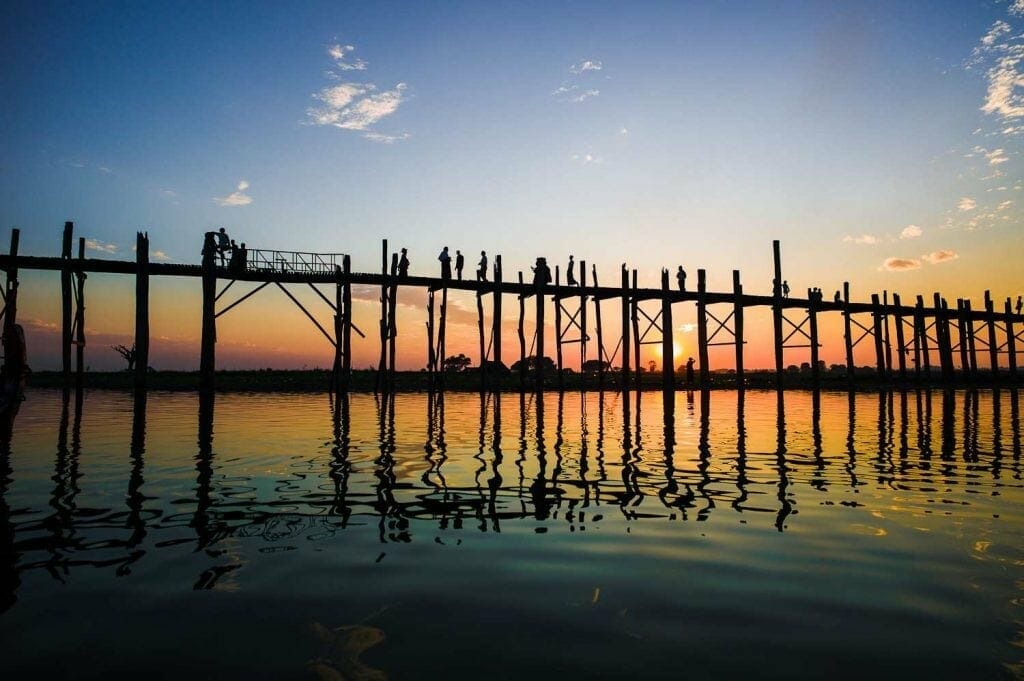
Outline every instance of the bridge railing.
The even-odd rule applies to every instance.
[[[340,266],[344,254],[336,253],[316,253],[283,251],[268,249],[247,249],[246,270],[267,272],[328,274],[334,272],[336,267]]]

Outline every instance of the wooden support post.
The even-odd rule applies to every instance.
[[[622,392],[627,394],[629,390],[630,372],[630,338],[631,334],[630,311],[629,274],[624,263],[621,270],[621,347],[623,354],[621,377],[622,381]]]
[[[936,291],[934,300],[936,339],[938,347],[943,380],[947,382],[952,382],[954,374],[951,337],[949,327],[949,317],[948,306],[945,300]]]
[[[393,253],[391,257],[390,280],[388,303],[388,361],[387,378],[389,394],[393,394],[395,390],[397,333],[397,305],[398,283],[398,253]]]
[[[915,323],[917,328],[919,348],[914,351],[919,353],[921,359],[917,363],[917,370],[923,370],[925,379],[931,381],[931,368],[930,345],[928,334],[928,324],[924,309],[924,303],[923,296],[917,294],[915,309]]]
[[[606,359],[603,341],[603,333],[601,313],[601,302],[599,297],[595,294],[593,297],[595,312],[595,320],[599,362],[598,369],[598,382],[599,390],[603,392],[605,376],[605,365]],[[592,266],[592,277],[595,290],[599,287],[598,279],[596,271],[596,266]]]
[[[587,326],[586,299],[585,291],[587,286],[586,279],[586,262],[582,259],[579,263],[579,282],[580,292],[579,297],[580,335],[580,372],[582,381],[583,366],[587,360],[587,343],[588,339]]]
[[[987,339],[989,354],[991,376],[992,382],[997,382],[999,377],[999,371],[998,354],[999,348],[996,336],[996,327],[994,305],[990,291],[986,290],[984,293],[984,302],[986,314]]]
[[[438,333],[438,360],[439,364],[438,377],[438,385],[442,391],[445,386],[445,377],[446,369],[445,364],[446,354],[446,333],[447,311],[447,297],[448,289],[446,284],[442,290],[442,294],[440,308],[440,325]]]
[[[707,387],[709,382],[709,368],[708,335],[706,303],[706,271],[698,268],[697,275],[697,304],[698,348],[700,368],[699,373],[699,381],[702,389]]]
[[[734,319],[735,362],[736,368],[736,386],[738,390],[744,390],[744,336],[743,325],[744,319],[743,292],[739,270],[733,270]]]
[[[434,392],[436,375],[437,363],[435,347],[435,303],[434,305],[435,294],[433,290],[428,290],[428,318],[427,325],[428,347],[428,388],[431,393]]]
[[[343,298],[342,268],[335,266],[335,294],[334,335],[335,341],[330,390],[336,397],[342,393],[342,357],[344,353],[343,343],[345,310]]]
[[[216,244],[213,232],[207,232],[204,240],[202,267],[203,312],[200,368],[201,392],[209,392],[214,386],[216,327],[216,318],[215,307],[217,274],[216,269]]]
[[[812,383],[814,388],[818,388],[820,380],[819,363],[819,344],[818,333],[817,314],[819,303],[819,293],[808,291],[808,316],[810,344],[810,356]]]
[[[873,337],[875,349],[876,361],[876,368],[877,376],[884,381],[887,377],[883,344],[882,318],[883,314],[878,294],[872,294],[871,297],[873,324]]]
[[[134,384],[136,391],[144,391],[146,387],[146,379],[149,364],[148,360],[149,346],[149,244],[148,233],[137,232],[136,254],[137,262],[136,285],[135,352],[136,350],[135,378]]]
[[[637,284],[638,273],[636,269],[632,269],[632,295],[631,316],[633,331],[633,344],[635,371],[634,376],[634,385],[638,391],[641,387],[642,376],[641,355],[641,349],[639,325],[639,302],[637,294],[638,285]]]
[[[968,333],[966,329],[963,312],[964,308],[964,301],[961,297],[956,300],[957,308],[957,315],[956,319],[961,370],[962,375],[966,377],[970,367]]]
[[[773,239],[773,303],[772,307],[773,321],[776,385],[781,390],[783,386],[783,372],[784,368],[783,337],[782,289],[783,283],[781,268],[780,242]]]
[[[901,300],[898,293],[894,293],[893,296],[895,327],[897,344],[897,357],[898,375],[900,383],[905,383],[907,378],[906,371],[906,360],[907,350],[905,341],[904,318],[901,308]]]
[[[484,327],[483,296],[482,291],[476,291],[476,302],[478,318],[479,356],[480,389],[481,393],[485,392],[487,384],[486,377],[486,351]]]
[[[672,303],[670,297],[669,275],[668,270],[662,270],[661,277],[662,298],[661,296],[662,344],[663,401],[665,413],[669,414],[673,411],[669,408],[674,406],[675,380],[674,347],[674,330],[672,320]]]
[[[844,307],[843,311],[844,323],[844,332],[845,352],[848,384],[851,389],[855,385],[855,370],[853,350],[852,325],[850,307],[850,287],[849,282],[844,282],[843,287],[843,299]]]
[[[978,372],[977,356],[975,339],[973,313],[971,303],[969,299],[965,299],[963,307],[960,313],[966,333],[970,366],[970,376],[972,380],[976,380]]]
[[[495,256],[493,281],[494,280],[492,332],[493,358],[493,365],[496,369],[495,376],[502,376],[501,370],[502,364],[502,296],[501,289],[503,284],[501,254]],[[501,383],[500,378],[491,388],[499,388]]]
[[[519,305],[518,328],[518,336],[520,349],[519,376],[519,385],[521,393],[525,388],[526,366],[526,348],[524,324],[525,310],[525,294],[521,292],[518,298]],[[518,280],[520,291],[524,291],[524,285],[523,274],[520,270],[518,274]]]
[[[351,257],[346,253],[343,257],[343,273],[344,279],[342,293],[342,299],[344,312],[341,344],[343,348],[342,371],[344,390],[348,393],[351,377],[351,337],[353,325],[353,320],[351,286]]]
[[[70,386],[72,334],[72,301],[71,264],[73,229],[73,222],[68,221],[64,223],[61,257],[62,263],[60,275],[61,286],[62,330],[61,338],[62,374],[62,382],[65,389]]]
[[[557,382],[559,391],[564,390],[563,375],[563,359],[562,336],[563,332],[562,325],[562,303],[563,299],[558,292],[560,288],[560,268],[556,264],[555,271],[555,288],[556,292],[553,296],[553,300],[555,304],[554,311],[556,354]]]
[[[889,303],[887,290],[884,290],[882,300],[883,305],[882,310],[883,340],[885,359],[885,365],[887,376],[891,376],[893,365],[892,356],[891,335],[889,321]]]
[[[388,288],[387,284],[388,264],[388,239],[382,239],[381,279],[379,333],[380,341],[380,350],[378,366],[375,377],[374,394],[379,393],[385,380],[384,374],[386,370],[388,337],[389,332],[387,327],[388,313]]]
[[[9,252],[10,264],[6,272],[6,276],[4,312],[4,335],[10,334],[12,328],[17,322],[18,265],[17,260],[20,237],[20,232],[19,228],[13,228],[11,235],[11,243]]]
[[[1016,381],[1017,377],[1016,346],[1016,338],[1013,319],[1012,315],[1013,313],[1011,298],[1007,297],[1005,303],[1005,328],[1008,366],[1011,380]]]
[[[543,383],[544,379],[543,362],[545,350],[544,336],[545,318],[545,303],[543,291],[545,284],[542,278],[538,276],[536,286],[536,336],[535,387],[538,392],[542,392],[544,387]]]
[[[87,274],[83,271],[82,266],[85,256],[85,238],[79,238],[78,251],[79,266],[76,272],[77,292],[75,321],[76,335],[76,362],[75,366],[76,380],[76,387],[81,388],[84,376],[84,352],[86,343],[85,326],[85,292],[84,287]]]

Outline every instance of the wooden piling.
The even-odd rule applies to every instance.
[[[387,382],[389,394],[393,394],[395,390],[397,330],[397,306],[398,284],[398,265],[399,257],[398,253],[391,254],[390,281],[388,299],[388,355]]]
[[[486,374],[486,353],[484,328],[483,293],[480,291],[476,291],[476,303],[478,318],[479,359],[480,389],[481,393],[485,392],[487,387]]]
[[[445,364],[446,356],[446,337],[447,315],[447,299],[448,289],[446,284],[441,292],[441,299],[439,319],[438,344],[437,342],[439,367],[437,375],[439,388],[443,390],[445,386],[445,380],[446,368]]]
[[[601,311],[601,301],[599,296],[593,295],[595,314],[596,335],[598,348],[598,383],[599,391],[603,391],[605,376],[605,362],[606,360],[603,341],[603,333]],[[599,287],[596,266],[592,265],[592,277],[595,290]]]
[[[850,286],[849,282],[843,282],[843,306],[845,355],[846,361],[848,385],[852,388],[855,382],[855,370],[853,350],[852,325],[850,306]]]
[[[897,347],[897,359],[898,375],[900,383],[905,383],[907,378],[906,371],[906,360],[907,350],[905,342],[904,317],[901,308],[901,300],[898,293],[893,294],[894,313]]]
[[[967,333],[968,351],[970,366],[970,376],[972,380],[977,380],[978,370],[976,346],[972,306],[970,299],[965,299],[963,308],[961,313]]]
[[[137,266],[136,279],[135,358],[135,389],[140,392],[145,390],[148,367],[149,341],[149,244],[148,233],[137,232],[136,249]]]
[[[353,323],[351,285],[351,259],[347,253],[343,258],[343,274],[344,280],[342,286],[343,320],[342,327],[342,337],[339,341],[342,347],[342,372],[343,386],[347,394],[351,378],[351,336]]]
[[[885,380],[887,376],[883,343],[883,336],[882,323],[883,315],[878,294],[872,294],[871,297],[873,324],[873,336],[876,359],[876,369],[877,375],[880,379]]]
[[[206,391],[212,390],[214,384],[216,329],[216,318],[215,307],[217,274],[216,269],[216,248],[214,232],[206,232],[204,240],[202,267],[202,290],[203,294],[200,372],[201,390]]]
[[[520,350],[519,375],[519,387],[521,392],[525,390],[526,366],[526,348],[524,324],[525,310],[525,295],[521,292],[518,298],[519,307],[518,326],[518,335]],[[518,274],[518,282],[522,291],[524,285],[523,274],[520,270]]]
[[[1012,317],[1013,308],[1011,298],[1007,296],[1004,307],[1006,318],[1005,327],[1007,354],[1007,362],[1011,380],[1016,381],[1018,377],[1017,374],[1016,349],[1016,333]]]
[[[928,326],[927,319],[924,312],[924,301],[922,295],[917,295],[915,309],[915,322],[917,329],[919,348],[914,351],[919,352],[920,360],[917,364],[917,370],[923,370],[926,380],[931,380],[931,373],[930,343],[928,333]]]
[[[631,317],[633,333],[633,345],[635,372],[634,373],[634,386],[638,391],[641,387],[641,383],[643,370],[641,363],[641,346],[639,326],[639,302],[637,294],[638,273],[636,269],[632,269],[632,275],[631,298]]]
[[[388,289],[387,285],[388,261],[388,240],[383,238],[382,243],[381,272],[380,311],[379,327],[380,349],[377,371],[375,376],[374,393],[379,394],[385,381],[384,374],[387,364],[388,329],[387,325],[388,315]]]
[[[545,348],[544,338],[545,316],[544,291],[545,283],[542,277],[538,277],[536,284],[536,335],[535,388],[537,392],[543,392],[544,386],[544,373],[543,369]]]
[[[985,290],[984,295],[984,302],[986,317],[985,321],[987,333],[987,341],[989,353],[990,369],[993,382],[998,381],[999,375],[999,367],[998,356],[999,348],[996,333],[996,327],[994,307],[994,303],[989,290]]]
[[[500,371],[502,364],[502,296],[501,289],[503,280],[501,255],[495,255],[493,268],[494,272],[493,277],[494,282],[492,332],[493,358],[493,365],[497,370],[495,376],[502,375]],[[494,387],[500,387],[500,379]]]
[[[553,295],[553,300],[555,304],[554,311],[557,378],[558,390],[562,391],[564,387],[563,378],[563,359],[562,336],[563,332],[562,327],[562,299],[557,293]],[[556,264],[555,271],[555,282],[556,292],[560,287],[560,268]]]
[[[583,374],[583,367],[587,360],[587,343],[588,339],[587,326],[586,299],[586,261],[582,259],[579,263],[579,292],[580,342],[580,373]]]
[[[885,360],[885,365],[887,376],[891,376],[893,368],[893,364],[890,327],[888,291],[883,290],[882,307],[883,341]]]
[[[744,386],[744,332],[743,328],[744,322],[743,292],[739,270],[733,270],[734,316],[734,330],[736,377],[736,386],[739,390],[743,390]]]
[[[11,234],[11,243],[9,252],[10,262],[6,272],[6,276],[3,314],[4,318],[4,335],[10,334],[12,328],[17,322],[18,265],[18,255],[20,236],[19,228],[13,228]]]
[[[812,383],[816,389],[819,385],[820,377],[819,364],[819,343],[818,334],[817,313],[820,302],[818,292],[808,291],[808,313],[810,356]]]
[[[672,319],[672,306],[670,296],[669,274],[667,270],[663,270],[661,274],[661,284],[662,294],[661,298],[662,344],[662,368],[664,409],[668,414],[674,402],[675,384],[674,341],[673,335],[674,331]]]
[[[964,301],[961,297],[956,300],[957,310],[956,321],[958,336],[958,345],[961,367],[961,372],[963,376],[967,377],[970,367],[968,333],[965,318],[963,313],[964,309]]]
[[[706,288],[706,271],[698,268],[697,275],[697,302],[698,350],[700,367],[699,372],[699,381],[701,388],[707,388],[709,380],[709,365],[708,338]]]
[[[936,338],[939,352],[942,375],[944,381],[951,382],[954,376],[951,336],[949,328],[949,312],[947,302],[937,291],[934,295],[935,324]]]
[[[431,394],[435,388],[437,363],[435,345],[435,330],[436,326],[435,317],[435,292],[432,290],[428,290],[428,318],[427,325],[428,347],[428,387]]]
[[[621,387],[623,393],[628,393],[630,378],[630,338],[631,334],[630,317],[629,274],[624,263],[621,270],[621,348],[623,353],[621,377],[622,383]]]
[[[335,300],[333,321],[335,342],[330,392],[336,396],[341,395],[343,388],[342,367],[344,324],[343,317],[344,313],[343,290],[343,281],[341,267],[335,266]]]
[[[78,245],[78,255],[79,267],[76,273],[77,289],[75,322],[76,334],[76,361],[75,365],[76,381],[76,386],[81,388],[84,375],[84,352],[86,343],[85,326],[85,292],[84,287],[87,274],[81,269],[81,264],[85,257],[85,239],[80,237]]]
[[[70,384],[72,333],[72,299],[71,264],[73,229],[73,222],[68,221],[64,224],[61,255],[62,265],[60,274],[61,288],[62,332],[61,336],[62,378],[63,385],[66,389]]]
[[[773,323],[776,384],[777,388],[781,390],[783,386],[784,357],[783,350],[783,324],[782,301],[782,288],[783,282],[781,268],[780,242],[773,239],[773,303],[772,307]]]

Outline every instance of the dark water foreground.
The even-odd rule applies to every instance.
[[[853,395],[761,392],[678,395],[674,421],[663,418],[660,394],[579,394],[492,398],[450,393],[440,404],[419,393],[398,395],[391,406],[361,394],[337,404],[315,394],[227,394],[201,406],[193,393],[151,393],[145,402],[102,390],[64,401],[59,391],[31,391],[0,454],[0,673],[3,678],[317,678],[331,679],[712,678],[1021,678],[1024,662],[1024,527],[1019,396],[1009,391]]]

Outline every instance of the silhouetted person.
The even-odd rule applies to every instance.
[[[1024,297],[1018,295],[1016,302],[1016,314],[1020,315],[1024,306]]]
[[[456,253],[455,266],[456,271],[457,279],[461,281],[462,279],[462,274],[464,266],[465,259],[463,254],[461,254],[461,251],[457,249]]]
[[[441,278],[445,280],[451,280],[451,259],[447,245],[442,250],[437,259],[441,262]]]
[[[677,269],[676,275],[677,283],[678,287],[680,291],[685,291],[685,285],[687,276],[686,272],[681,265]]]
[[[686,364],[686,381],[689,385],[694,383],[694,368],[695,360],[691,357],[689,357]]]
[[[407,256],[407,248],[401,248],[401,255],[398,264],[398,274],[401,279],[407,278],[410,262]]]
[[[784,280],[782,286],[782,293],[784,298],[788,298],[788,296],[790,292],[790,288],[788,284],[788,281]]]
[[[539,287],[551,283],[551,273],[546,261],[546,257],[538,257],[535,265],[532,269],[534,273],[534,284]]]
[[[837,303],[841,302],[841,291],[837,290],[835,293],[834,297],[834,301]]]
[[[225,264],[226,254],[230,252],[232,248],[232,243],[227,234],[225,228],[221,227],[217,233],[215,233],[216,241],[216,250],[220,258],[222,267]]]
[[[566,284],[569,286],[577,286],[577,281],[575,277],[575,269],[574,256],[570,254],[569,260],[566,267]]]
[[[481,258],[478,264],[478,268],[476,274],[477,281],[487,281],[487,275],[488,259],[485,251],[481,250]]]

